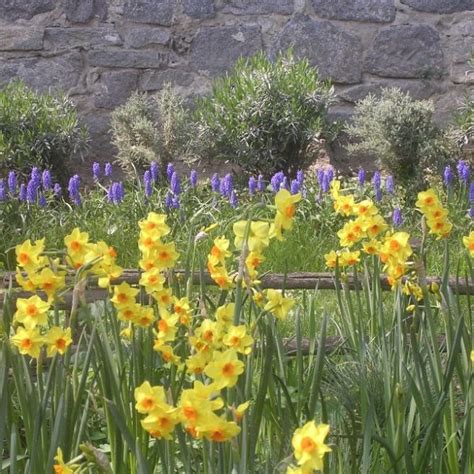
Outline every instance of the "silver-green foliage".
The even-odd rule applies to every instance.
[[[87,130],[79,124],[76,108],[71,99],[62,94],[40,94],[29,88],[20,81],[15,81],[6,85],[0,92],[0,168],[14,170],[24,175],[34,166],[51,169],[59,178],[64,177],[66,173],[68,160],[83,153],[87,149],[88,135]]]
[[[236,164],[246,171],[263,173],[269,175],[279,170],[293,172],[302,167],[312,158],[324,139],[331,139],[335,128],[327,119],[327,111],[334,98],[333,88],[329,82],[320,79],[317,69],[311,67],[307,59],[296,61],[290,51],[272,61],[262,53],[247,59],[241,58],[230,73],[214,82],[211,95],[197,102],[196,115],[201,138],[207,142],[209,154]]]
[[[117,160],[121,167],[127,172],[146,167],[152,161],[157,161],[164,164],[187,155],[187,148],[189,143],[188,116],[183,103],[184,99],[172,90],[168,83],[160,92],[152,96],[135,92],[125,104],[117,108],[112,114],[111,124],[112,132],[112,142],[118,148]]]
[[[413,180],[418,179],[430,172],[438,171],[442,167],[452,158],[455,151],[448,138],[448,134],[436,126],[433,119],[434,105],[432,101],[426,100],[415,100],[408,94],[397,88],[388,88],[382,90],[380,98],[370,94],[356,105],[353,121],[345,128],[353,142],[346,147],[351,154],[368,154],[379,160],[379,164],[386,169],[400,180]]]

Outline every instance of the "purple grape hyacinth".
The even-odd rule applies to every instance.
[[[172,207],[173,203],[173,197],[170,191],[166,194],[165,201],[165,205],[167,209],[170,209]]]
[[[381,201],[382,197],[381,184],[381,175],[380,171],[376,171],[374,174],[373,179],[373,183],[375,194],[375,199],[377,202]]]
[[[260,174],[258,177],[257,182],[257,191],[261,193],[262,192],[264,192],[266,185],[265,187],[265,183],[263,175]]]
[[[6,188],[4,179],[0,179],[0,201],[5,201],[7,198]]]
[[[225,176],[221,181],[219,190],[222,196],[230,198],[231,195],[233,190],[233,182],[232,175],[229,173],[225,175]]]
[[[70,178],[68,186],[69,197],[74,204],[79,205],[81,204],[81,200],[79,188],[80,186],[80,177],[76,174]]]
[[[231,207],[236,208],[238,205],[238,201],[237,196],[234,190],[232,190],[230,196],[229,200]]]
[[[392,194],[396,193],[395,192],[394,178],[392,175],[388,175],[386,179],[385,185],[387,193]]]
[[[392,220],[394,227],[400,227],[402,226],[404,221],[403,218],[402,214],[401,209],[397,207],[393,210],[392,219]]]
[[[297,194],[300,190],[301,185],[299,181],[296,179],[295,179],[291,181],[290,190],[291,194],[293,195]]]
[[[272,176],[270,183],[273,191],[273,192],[277,192],[281,189],[281,185],[285,178],[285,174],[281,171],[276,173]]]
[[[17,185],[17,177],[15,171],[10,171],[8,175],[8,189],[10,194],[13,195],[16,193]]]
[[[172,163],[168,163],[166,172],[167,174],[168,181],[170,181],[172,177],[175,172],[175,171],[174,167]]]
[[[296,176],[296,181],[298,182],[300,189],[303,185],[304,181],[304,174],[303,170],[298,170]]]
[[[26,201],[27,199],[27,187],[23,182],[20,186],[19,191],[19,200],[22,201]]]
[[[215,172],[211,178],[211,190],[216,193],[219,192],[220,186],[220,179],[217,174]]]
[[[112,166],[110,162],[106,162],[104,168],[104,176],[109,177],[111,177],[112,173]]]
[[[181,192],[181,186],[179,177],[177,173],[175,172],[173,172],[173,173],[170,180],[170,186],[172,191],[175,196],[178,196]]]
[[[53,192],[55,197],[57,198],[61,197],[62,193],[62,189],[60,184],[56,182],[53,188]]]
[[[156,161],[152,161],[150,165],[150,169],[151,177],[154,182],[156,182],[158,181],[159,173],[159,167],[157,162]]]
[[[101,170],[100,169],[100,165],[98,162],[94,162],[92,166],[92,172],[94,181],[96,181],[96,182],[100,180],[100,174]]]
[[[47,204],[46,198],[44,194],[45,193],[41,193],[39,197],[38,204],[40,207],[44,208]]]
[[[457,169],[459,177],[460,180],[466,184],[468,183],[470,172],[468,163],[464,160],[459,160],[458,164],[457,165]]]
[[[39,186],[36,181],[32,178],[33,179],[30,179],[27,185],[26,192],[26,201],[31,203],[35,203],[37,198],[37,193]]]
[[[255,194],[257,190],[257,180],[255,179],[256,178],[252,176],[249,178],[248,185],[249,193],[251,196],[255,195]]]
[[[363,187],[366,181],[366,171],[362,168],[360,168],[358,172],[358,183],[360,187]]]
[[[36,188],[40,186],[41,184],[42,174],[38,167],[33,167],[31,171],[31,179],[36,187]]]
[[[50,171],[46,169],[46,170],[43,171],[42,176],[42,185],[44,190],[50,190],[52,187],[52,179]]]
[[[451,166],[449,166],[449,165],[445,167],[443,175],[443,179],[445,186],[449,188],[452,184],[454,179],[454,175]]]
[[[144,183],[144,191],[145,195],[147,198],[151,196],[153,191],[153,187],[152,174],[150,170],[146,170],[144,174],[144,179],[143,177]]]

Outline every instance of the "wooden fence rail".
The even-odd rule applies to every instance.
[[[261,277],[261,288],[299,290],[336,290],[336,282],[333,274],[329,273],[296,272],[284,274],[269,273]],[[474,283],[461,278],[450,277],[448,283],[452,291],[460,295],[474,295]],[[96,283],[91,279],[84,293],[85,299],[88,303],[107,298],[108,291],[97,287]],[[0,308],[2,307],[6,291],[9,287],[18,288],[14,273],[6,273],[0,281]],[[114,280],[113,284],[118,284],[124,281],[133,284],[138,284],[140,277],[140,272],[133,270],[126,270],[120,278]],[[208,272],[194,272],[193,277],[193,283],[196,284],[215,285]],[[353,290],[361,286],[360,281],[355,280],[352,275],[348,275],[344,285]],[[383,275],[379,278],[382,290],[386,291],[391,289],[387,276]],[[183,280],[185,276],[184,271],[175,270],[168,277]],[[436,283],[441,285],[441,277],[427,276],[426,284]],[[64,307],[69,307],[72,297],[72,291],[65,294],[64,299]],[[14,293],[16,298],[29,296],[32,294],[21,290]]]

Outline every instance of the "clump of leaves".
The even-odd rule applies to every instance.
[[[262,53],[250,58],[241,58],[230,73],[214,82],[211,95],[197,101],[196,112],[197,127],[202,141],[207,144],[207,154],[230,162],[249,172],[270,175],[280,170],[293,174],[313,159],[325,140],[332,140],[337,128],[327,118],[328,108],[334,99],[334,91],[329,81],[321,81],[317,69],[311,67],[307,59],[296,61],[291,52],[278,55],[273,62]]]
[[[87,150],[88,142],[88,131],[79,124],[76,107],[70,98],[63,94],[40,94],[29,88],[20,81],[14,81],[5,86],[0,92],[0,169],[17,171],[20,175],[26,175],[33,166],[51,169],[58,180],[64,180],[67,175],[68,162],[75,157],[79,157]]]
[[[111,120],[112,140],[118,150],[117,161],[126,173],[132,173],[137,169],[143,169],[152,161],[157,161],[163,165],[178,158],[185,157],[188,153],[190,138],[189,115],[184,105],[184,99],[173,91],[170,84],[166,84],[160,92],[152,96],[135,92],[125,104],[114,110]]]
[[[374,157],[384,169],[388,171],[400,181],[407,185],[411,182],[417,182],[422,183],[424,178],[438,171],[455,158],[457,151],[449,138],[449,132],[439,129],[433,121],[434,106],[433,102],[428,100],[413,100],[408,93],[404,93],[398,88],[382,89],[380,98],[370,94],[356,105],[353,121],[345,127],[352,141],[347,147],[350,153],[356,155],[364,153]]]

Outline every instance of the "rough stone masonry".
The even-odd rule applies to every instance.
[[[323,75],[334,80],[340,101],[333,113],[340,117],[349,117],[354,103],[370,92],[376,93],[381,87],[394,85],[408,91],[416,98],[432,98],[437,102],[439,118],[444,120],[466,93],[473,93],[474,77],[467,63],[474,46],[474,0],[0,0],[0,85],[18,77],[39,90],[64,90],[74,98],[84,120],[89,126],[93,140],[90,159],[105,160],[113,154],[108,137],[109,114],[111,110],[125,101],[134,90],[154,92],[170,81],[182,94],[193,96],[207,92],[212,78],[227,71],[239,56],[249,56],[262,49],[272,54],[292,46],[297,56],[307,56]]]

